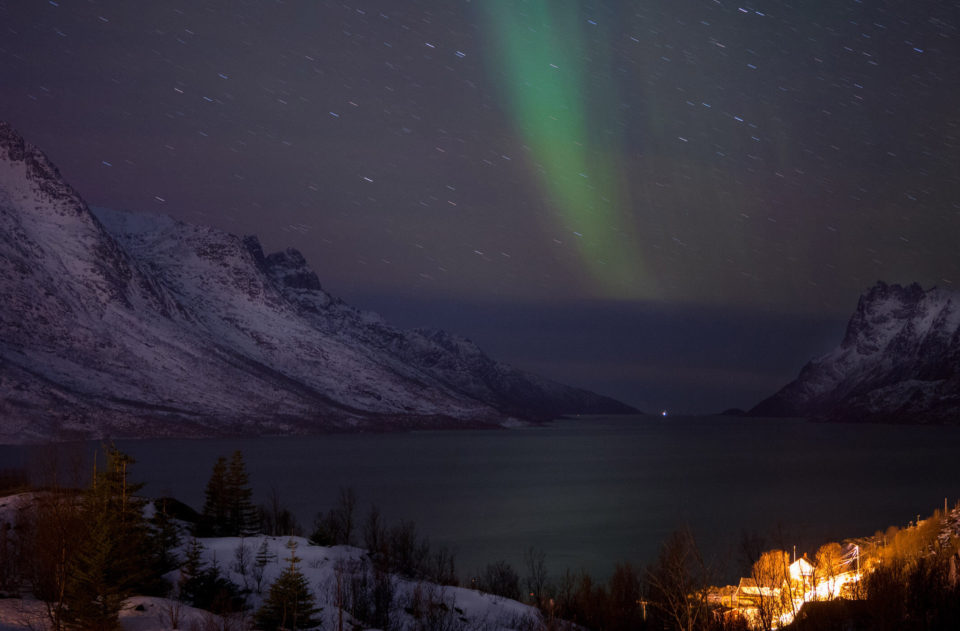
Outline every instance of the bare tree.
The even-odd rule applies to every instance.
[[[459,580],[456,573],[455,556],[453,552],[445,546],[441,546],[432,554],[430,566],[427,572],[427,577],[433,582],[439,585],[454,586],[459,586]]]
[[[355,545],[355,540],[354,534],[355,528],[354,519],[357,500],[355,490],[351,487],[341,487],[339,493],[339,499],[335,510],[337,515],[342,535],[342,543],[346,545]]]
[[[640,576],[638,571],[629,563],[618,563],[609,581],[608,590],[607,610],[608,628],[618,631],[634,630],[643,626],[642,597]]]
[[[519,578],[516,572],[508,562],[501,560],[487,565],[480,578],[479,588],[483,591],[496,595],[516,600],[520,598]]]
[[[559,577],[554,590],[553,607],[552,611],[558,616],[562,618],[572,618],[572,614],[575,610],[576,600],[576,596],[577,576],[567,567]]]
[[[763,629],[771,629],[780,625],[781,618],[788,612],[796,613],[793,607],[792,591],[790,587],[789,564],[789,554],[782,550],[771,550],[762,553],[751,569],[751,575],[758,587],[758,616]]]
[[[18,516],[18,530],[22,538],[21,566],[34,594],[42,601],[52,630],[59,631],[64,627],[64,618],[69,582],[73,572],[80,541],[76,534],[84,531],[78,495],[68,491],[54,490],[37,496],[36,500],[22,509]]]
[[[268,496],[268,503],[259,507],[260,520],[260,530],[262,534],[273,536],[298,536],[302,535],[302,529],[296,519],[290,511],[282,505],[279,488],[276,484],[271,484]]]
[[[13,530],[17,533],[16,565],[36,597],[42,601],[52,631],[60,631],[64,625],[65,604],[69,582],[78,550],[83,540],[76,534],[83,532],[80,489],[88,471],[84,445],[80,443],[61,443],[34,446],[30,450],[28,478],[45,490],[37,494],[33,501],[21,507],[17,514]],[[12,558],[2,565],[9,570],[15,565]]]
[[[279,488],[276,483],[271,483],[267,497],[267,504],[261,505],[259,510],[261,523],[260,529],[263,534],[273,536],[279,536],[278,525],[281,520],[284,509],[281,503],[280,493]]]
[[[546,557],[545,552],[541,549],[531,546],[524,552],[524,561],[527,571],[526,582],[526,586],[531,599],[538,608],[542,608],[546,597],[546,590],[548,578],[548,574],[545,561]]]
[[[364,526],[364,543],[369,554],[375,565],[382,570],[387,562],[386,556],[387,534],[385,525],[378,507],[374,505],[371,508]]]
[[[90,478],[90,461],[86,453],[86,445],[79,443],[60,443],[39,445],[31,447],[28,459],[29,477],[35,485],[47,489],[82,488]]]
[[[271,561],[275,560],[276,555],[270,552],[267,539],[263,537],[256,553],[251,570],[251,575],[254,581],[256,593],[258,594],[262,593],[262,584],[265,568]]]
[[[311,538],[313,542],[322,545],[356,545],[355,534],[356,529],[355,518],[355,511],[357,501],[355,491],[351,488],[341,486],[337,503],[325,515],[321,513],[316,516],[314,534]]]
[[[815,575],[817,582],[822,580],[826,583],[827,595],[828,600],[836,597],[836,580],[839,574],[840,565],[843,557],[843,550],[839,543],[831,542],[821,546],[816,553],[816,564]]]
[[[178,600],[167,600],[160,608],[162,612],[158,615],[159,621],[166,627],[167,625],[171,629],[176,630],[180,629],[180,624],[182,623],[184,611],[183,610],[184,604]]]
[[[251,562],[253,554],[250,547],[245,542],[242,536],[240,541],[234,550],[234,561],[232,569],[242,576],[244,589],[250,590],[248,578],[250,571]]]
[[[707,592],[710,581],[710,574],[691,532],[687,529],[674,531],[663,545],[656,561],[648,570],[646,579],[650,601],[663,621],[664,626],[681,631],[693,631],[704,627],[708,621]]]
[[[392,570],[407,577],[419,577],[423,575],[429,559],[429,542],[418,534],[414,522],[407,520],[403,520],[398,524],[394,525],[388,532],[388,552],[389,564]]]

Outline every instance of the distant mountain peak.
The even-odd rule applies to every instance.
[[[546,419],[565,413],[631,412],[632,408],[605,397],[541,379],[492,360],[470,341],[444,332],[405,331],[391,326],[375,313],[360,311],[327,294],[302,254],[293,248],[265,255],[257,237],[242,238],[211,228],[187,224],[164,216],[88,208],[45,156],[0,122],[0,261],[0,288],[5,299],[0,304],[0,443],[59,438],[122,437],[284,433],[400,428],[494,426],[511,418]]]
[[[68,206],[78,214],[89,214],[89,210],[80,196],[62,178],[59,171],[41,150],[29,144],[6,122],[0,120],[0,163],[5,163],[5,171],[9,172],[16,169],[21,164],[24,171],[23,184],[29,184],[42,201],[56,201]],[[8,180],[7,192],[11,192],[10,181]]]
[[[291,288],[317,291],[321,291],[322,287],[316,274],[307,264],[306,260],[298,250],[289,248],[281,252],[272,253],[265,258],[265,267],[271,274],[285,286]]]
[[[906,286],[878,282],[861,296],[840,344],[835,350],[807,364],[795,380],[751,410],[754,416],[804,416],[834,420],[859,421],[946,423],[960,423],[960,294],[935,287],[924,290],[917,282]]]

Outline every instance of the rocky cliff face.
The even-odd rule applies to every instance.
[[[938,288],[926,290],[915,284],[905,287],[880,282],[861,297],[839,348],[805,366],[796,380],[751,410],[754,416],[799,416],[857,422],[960,423],[960,295]]]
[[[562,413],[625,412],[632,409],[608,398],[541,379],[493,361],[467,340],[443,332],[397,330],[372,313],[358,311],[326,293],[301,254],[295,250],[265,255],[258,241],[162,217],[90,209],[38,149],[28,146],[6,123],[0,125],[0,442],[76,437],[248,434],[437,426],[494,425],[510,417],[545,419]]]

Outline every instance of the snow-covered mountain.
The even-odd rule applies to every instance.
[[[54,437],[208,435],[497,424],[509,417],[540,420],[564,413],[628,412],[632,409],[611,399],[533,376],[492,360],[468,340],[442,332],[395,329],[374,313],[358,311],[326,293],[302,256],[294,250],[265,255],[256,237],[242,238],[210,228],[185,224],[166,217],[90,209],[41,152],[23,141],[7,124],[0,122],[0,437],[2,443]]]
[[[915,284],[906,287],[880,282],[861,297],[839,347],[804,366],[798,378],[750,411],[753,416],[799,416],[858,422],[960,423],[960,294],[937,288],[926,290]]]

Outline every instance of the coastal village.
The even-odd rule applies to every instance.
[[[756,626],[761,626],[768,619],[778,626],[786,626],[794,620],[805,604],[840,599],[857,599],[859,584],[865,571],[860,565],[860,546],[854,543],[843,545],[827,544],[819,556],[820,564],[816,565],[805,555],[795,559],[783,568],[787,558],[786,553],[779,551],[766,552],[757,563],[759,567],[748,577],[741,577],[738,585],[712,589],[708,594],[708,603],[724,611],[727,617],[741,617]]]
[[[910,558],[926,558],[943,555],[948,558],[946,574],[943,578],[951,590],[960,587],[960,504],[949,511],[945,500],[944,512],[937,511],[927,519],[911,521],[904,529],[893,527],[869,537],[822,545],[813,556],[790,554],[779,549],[763,552],[753,565],[750,576],[741,577],[737,585],[709,588],[706,602],[727,621],[742,620],[748,628],[769,629],[789,627],[796,621],[802,622],[817,616],[818,610],[843,607],[847,625],[843,628],[866,628],[862,621],[868,618],[865,608],[865,579],[885,563],[898,565]]]

